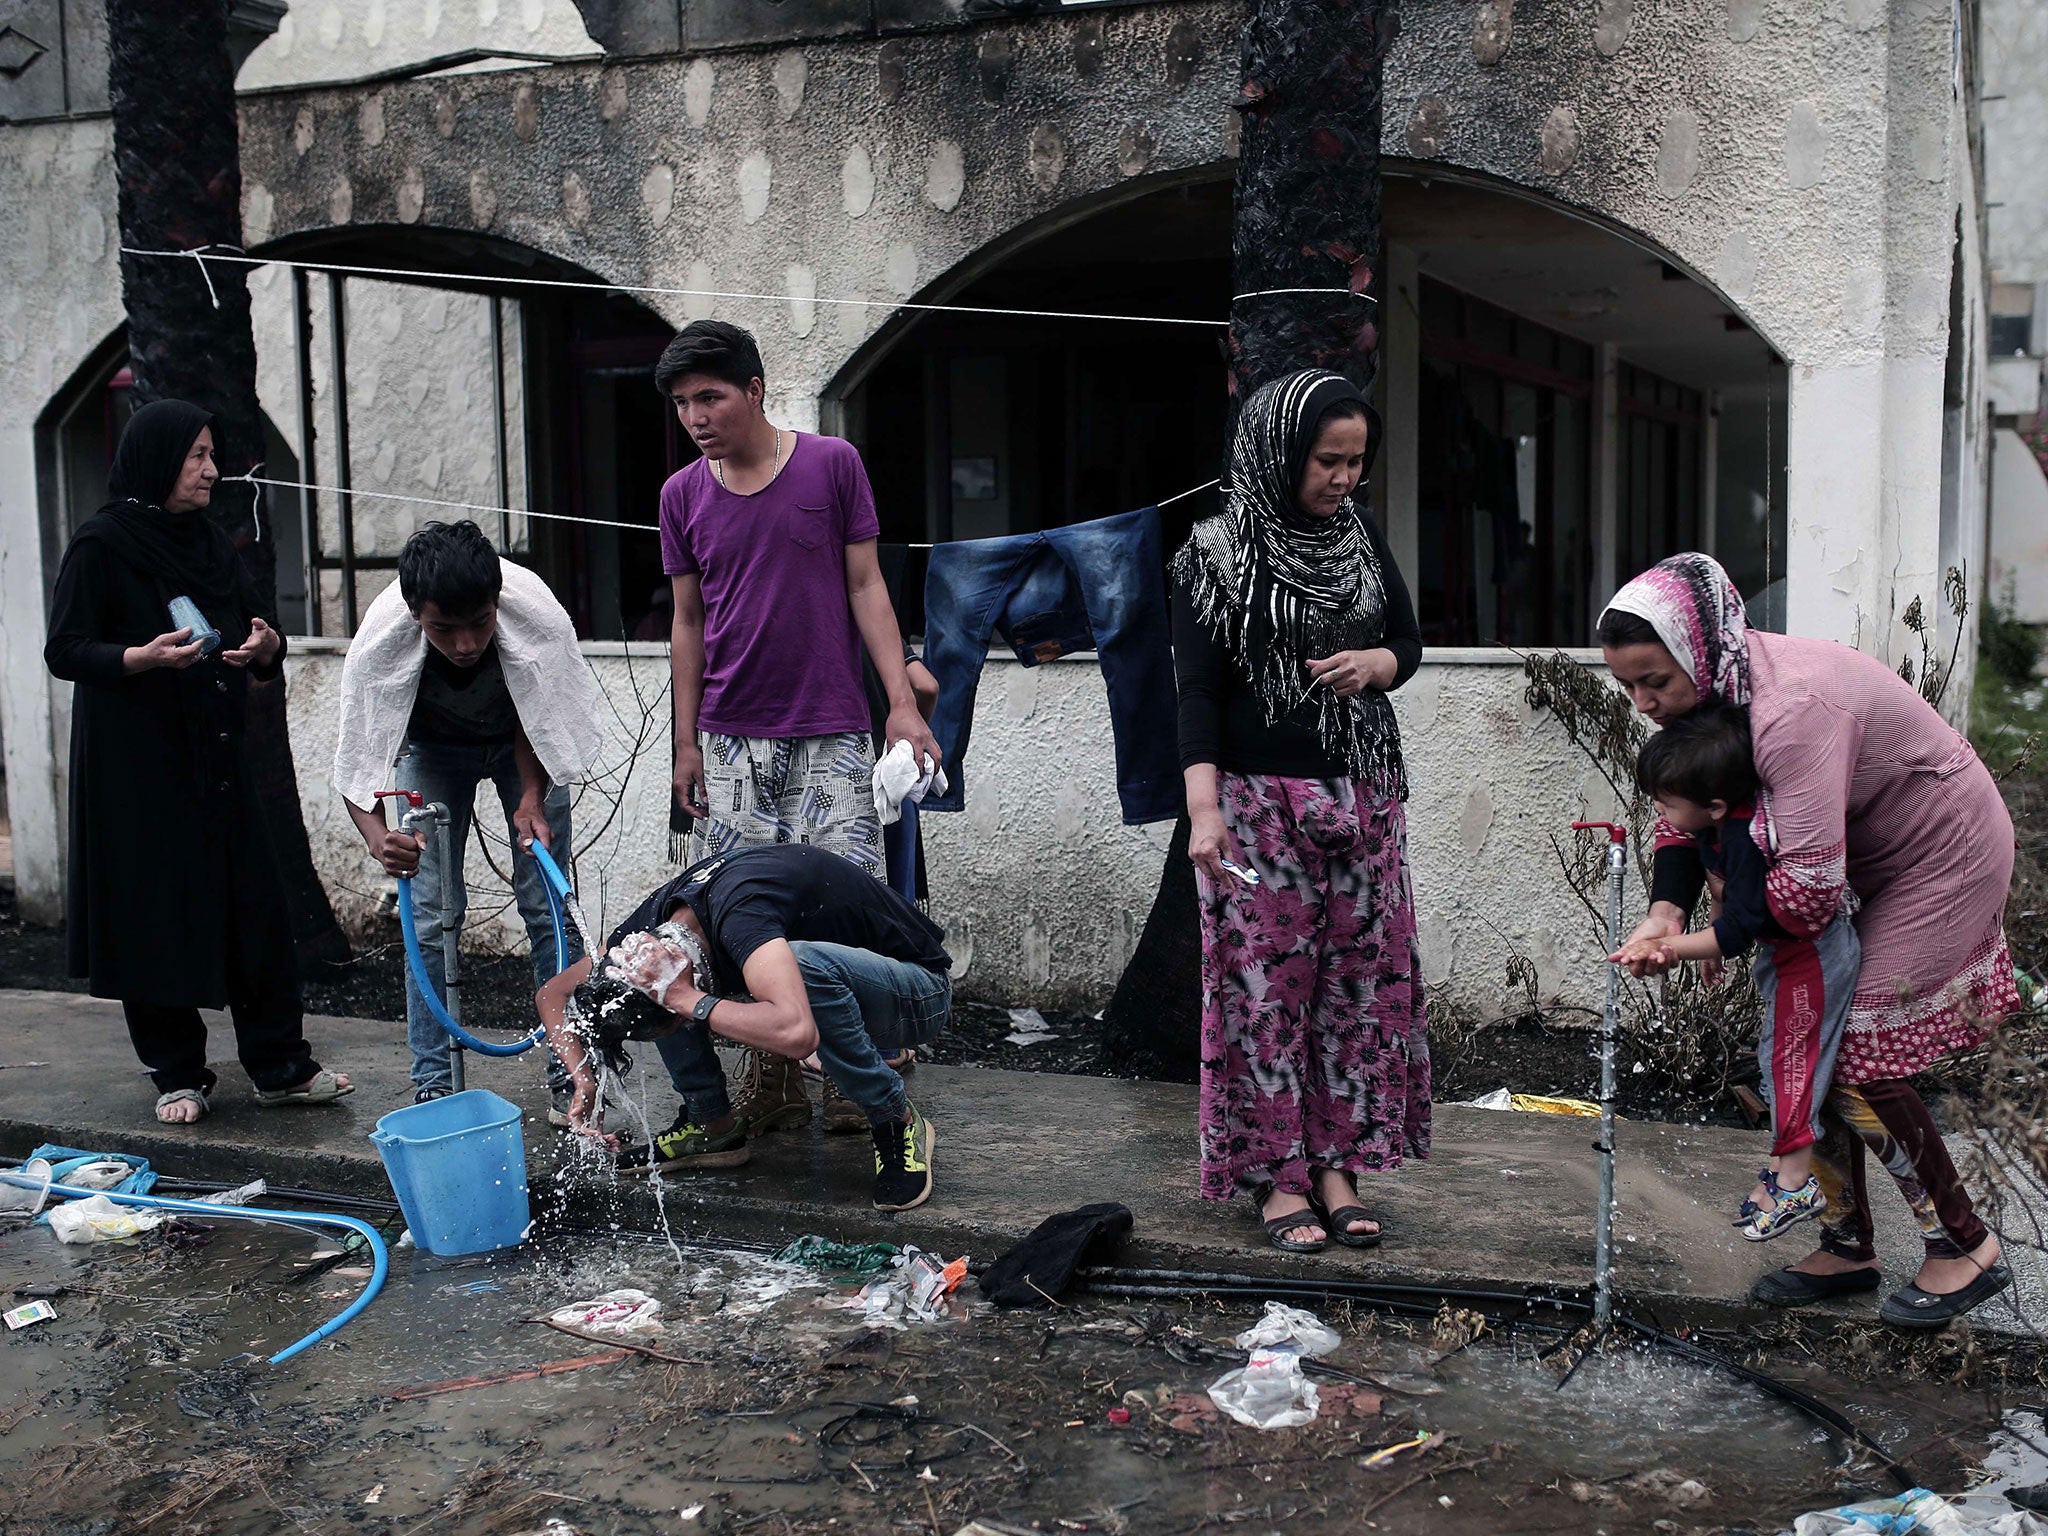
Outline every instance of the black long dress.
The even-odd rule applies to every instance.
[[[204,512],[167,513],[160,505],[207,416],[196,408],[165,401],[137,413],[116,454],[113,484],[140,493],[107,506],[79,527],[64,555],[54,594],[44,660],[54,675],[72,681],[66,946],[72,975],[87,977],[92,995],[122,999],[144,1063],[156,1069],[159,1087],[211,1087],[196,1008],[232,1005],[243,1062],[263,1089],[304,1080],[314,1069],[302,1038],[299,995],[284,894],[244,758],[249,677],[275,678],[283,651],[264,669],[229,666],[220,653],[244,644],[261,609],[238,554]],[[168,604],[173,596],[190,596],[221,635],[221,650],[188,668],[125,673],[122,653],[172,629]]]

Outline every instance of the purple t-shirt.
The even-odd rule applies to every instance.
[[[705,610],[705,675],[698,724],[703,731],[758,738],[794,738],[871,729],[862,679],[860,639],[846,591],[845,546],[879,537],[879,525],[869,481],[856,448],[839,438],[790,433],[789,458],[775,480],[754,495],[734,495],[718,484],[707,460],[697,460],[671,476],[662,489],[659,516],[664,567],[667,574],[700,576]]]

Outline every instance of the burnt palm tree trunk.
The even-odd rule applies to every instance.
[[[1273,378],[1311,366],[1341,372],[1369,393],[1377,365],[1382,61],[1398,30],[1398,0],[1253,0],[1243,33],[1240,154],[1235,182],[1230,386],[1233,406]],[[1194,871],[1187,855],[1189,824],[1184,816],[1176,827],[1149,917],[1104,1018],[1106,1053],[1128,1070],[1183,1080],[1195,1077],[1199,1061],[1200,931]]]
[[[241,239],[238,125],[226,0],[107,0],[111,95],[121,244],[142,250],[187,250],[238,245]],[[121,267],[136,399],[183,398],[213,413],[216,456],[224,477],[245,474],[264,456],[264,421],[256,392],[256,362],[245,267],[123,255]],[[313,864],[303,823],[287,726],[284,680],[250,687],[250,792],[258,798],[289,894],[292,929],[302,964],[339,963],[350,954]],[[251,486],[221,483],[208,511],[237,546],[263,604],[275,607],[275,547]]]

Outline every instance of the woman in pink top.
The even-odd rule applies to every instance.
[[[2011,1284],[1997,1240],[1979,1219],[1911,1077],[1952,1052],[1975,1047],[2019,1000],[2002,921],[2014,863],[2014,829],[1997,787],[1971,747],[1912,687],[1878,661],[1839,643],[1747,630],[1741,598],[1717,562],[1699,553],[1668,558],[1620,589],[1603,613],[1597,630],[1608,666],[1642,712],[1659,725],[1709,701],[1748,706],[1760,793],[1756,826],[1769,836],[1767,896],[1773,918],[1795,935],[1819,934],[1852,901],[1863,958],[1814,1161],[1828,1204],[1816,1253],[1757,1282],[1754,1299],[1786,1307],[1879,1288],[1864,1178],[1864,1147],[1874,1151],[1915,1213],[1927,1252],[1915,1280],[1885,1301],[1880,1316],[1901,1326],[1940,1327]],[[1703,874],[1689,840],[1659,827],[1649,913],[1635,937],[1683,932]]]

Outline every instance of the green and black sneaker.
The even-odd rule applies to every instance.
[[[687,1121],[687,1110],[679,1110],[673,1125],[656,1134],[648,1145],[623,1149],[616,1164],[621,1173],[634,1174],[682,1169],[725,1169],[745,1165],[750,1158],[745,1128],[736,1123],[725,1131],[713,1132]]]
[[[876,1148],[873,1205],[879,1210],[907,1210],[922,1204],[930,1195],[932,1187],[931,1163],[936,1131],[930,1122],[912,1105],[909,1121],[870,1129]]]

